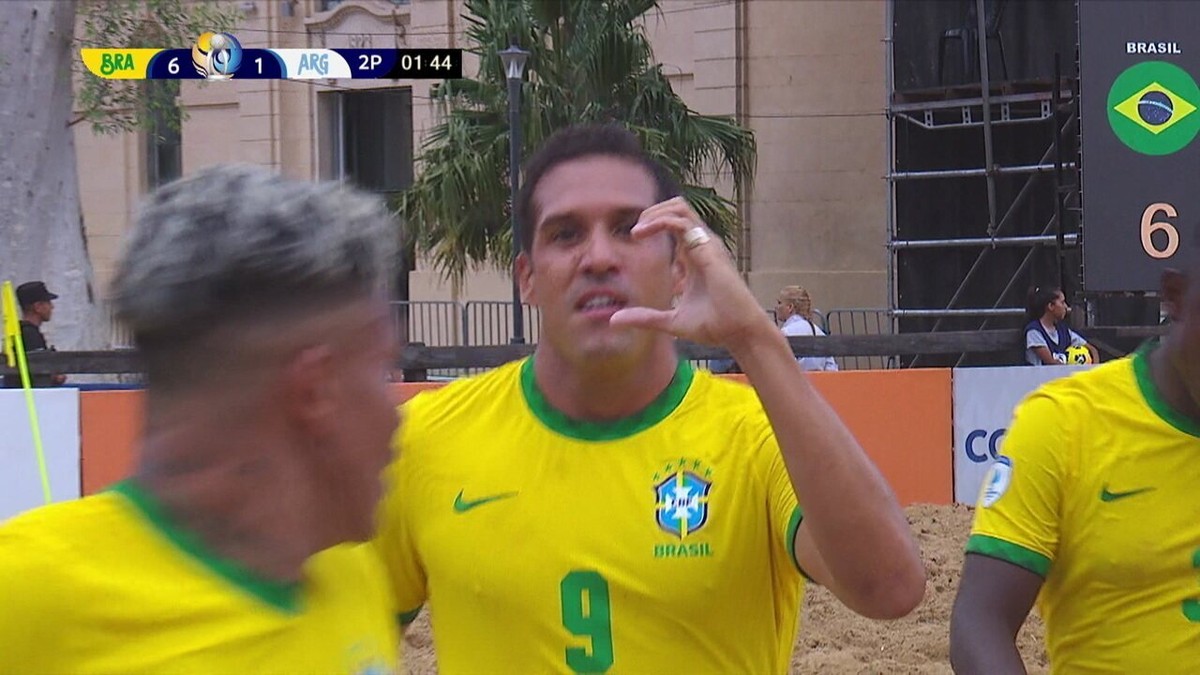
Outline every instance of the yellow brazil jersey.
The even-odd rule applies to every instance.
[[[258,673],[383,675],[398,672],[398,636],[385,573],[371,545],[342,545],[314,555],[306,564],[304,581],[294,585],[273,584],[252,576],[244,568],[206,553],[196,538],[171,526],[155,502],[132,483],[123,483],[108,492],[27,512],[0,526],[0,673],[198,673]]]
[[[754,390],[681,363],[669,388],[639,415],[609,424],[575,422],[550,407],[536,386],[530,358],[413,398],[406,407],[397,460],[388,472],[394,488],[385,502],[380,541],[402,608],[412,616],[428,600],[441,673],[783,673],[789,664],[803,582],[790,549],[801,515],[773,434]]]
[[[1045,577],[1038,604],[1047,627],[1046,642],[1053,673],[1195,673],[1200,666],[1200,426],[1166,406],[1148,373],[1148,351],[1142,352],[1048,384],[1028,396],[1018,408],[1004,444],[1004,452],[984,482],[968,551],[1006,560]]]

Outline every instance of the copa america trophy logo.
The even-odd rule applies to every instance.
[[[197,40],[192,50],[193,66],[198,74],[209,80],[226,80],[232,77],[240,65],[242,58],[242,46],[232,34],[205,32]]]

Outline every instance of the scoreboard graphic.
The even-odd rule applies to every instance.
[[[1090,292],[1124,292],[1157,291],[1162,270],[1171,267],[1185,268],[1200,261],[1200,96],[1200,36],[1194,28],[1200,24],[1200,3],[1171,0],[1089,0],[1078,3],[1083,224],[1084,288]]]
[[[462,77],[462,49],[244,49],[234,35],[227,33],[203,33],[191,49],[81,49],[84,64],[92,74],[105,79],[190,79],[213,80],[246,79],[455,79]]]

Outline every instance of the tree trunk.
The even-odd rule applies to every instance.
[[[72,61],[79,56],[73,48],[76,11],[76,0],[5,0],[0,28],[0,281],[12,281],[14,286],[29,280],[44,280],[52,292],[59,294],[53,319],[45,328],[48,339],[60,350],[107,347],[109,330],[105,314],[97,304],[81,209],[73,132],[67,126],[73,111]]]

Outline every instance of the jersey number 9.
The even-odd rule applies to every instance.
[[[608,584],[599,573],[589,570],[575,570],[564,576],[560,584],[562,617],[564,627],[574,635],[591,638],[591,649],[576,647],[567,647],[565,651],[566,664],[576,673],[604,673],[613,665],[613,648]]]

